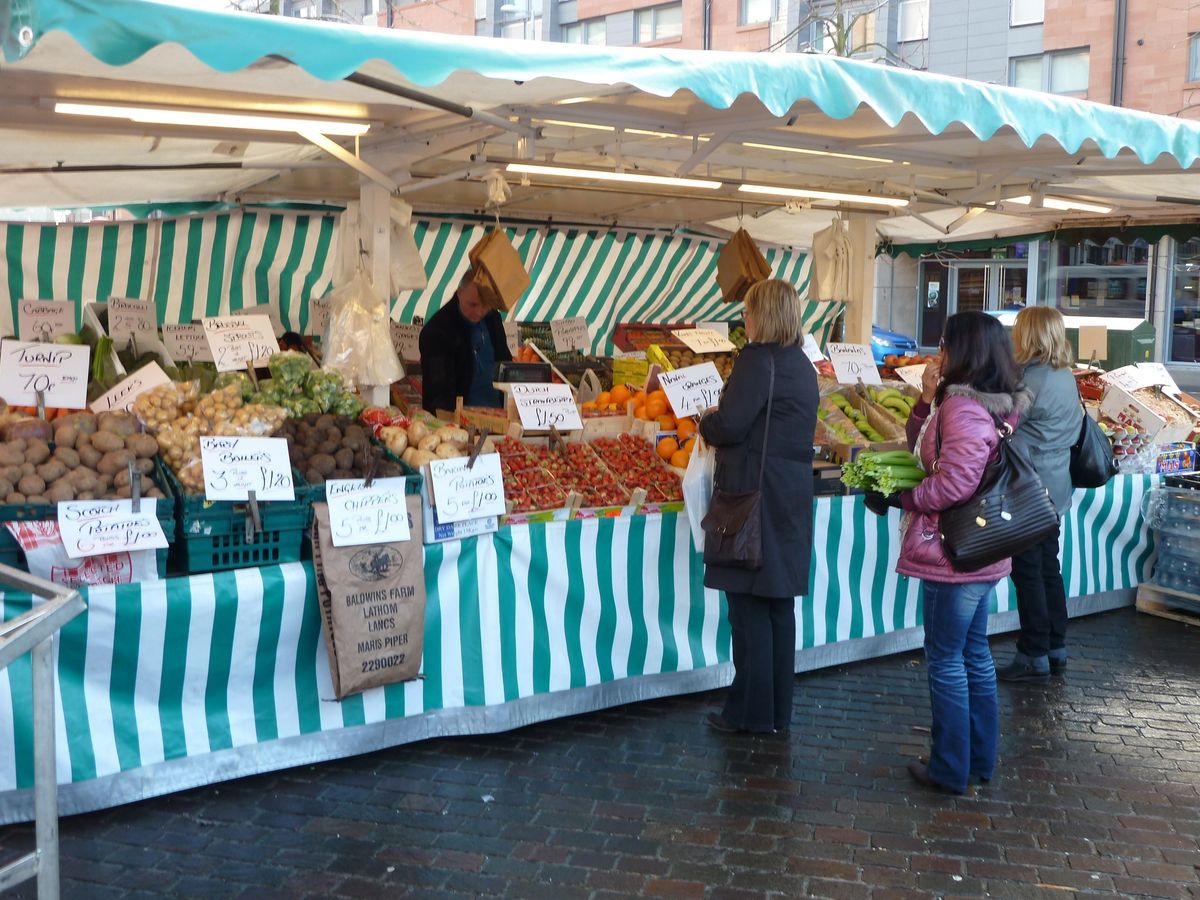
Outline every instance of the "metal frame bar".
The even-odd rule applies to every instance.
[[[32,655],[33,730],[34,736],[34,791],[36,850],[0,868],[0,892],[36,877],[39,900],[57,900],[60,892],[59,867],[58,799],[56,770],[53,641],[59,630],[87,608],[80,593],[13,568],[0,565],[0,585],[46,598],[45,602],[9,622],[0,623],[0,670],[27,653]]]

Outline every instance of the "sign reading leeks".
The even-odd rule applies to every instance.
[[[0,395],[8,404],[30,406],[36,404],[38,390],[43,393],[46,406],[73,409],[85,409],[90,355],[90,347],[82,345],[47,344],[5,339],[0,346]]]
[[[248,364],[263,362],[273,354],[280,351],[270,318],[265,315],[247,315],[206,318],[201,321],[217,370],[221,372],[242,370]]]
[[[518,411],[522,425],[526,430],[547,431],[552,427],[561,431],[580,430],[584,427],[570,385],[547,383],[514,383],[509,388]]]
[[[69,557],[73,559],[119,552],[166,548],[168,543],[156,513],[156,500],[152,498],[141,499],[139,513],[132,512],[132,500],[80,501],[62,502],[57,505],[57,521],[62,542]]]
[[[667,372],[660,372],[657,377],[660,386],[664,391],[676,416],[682,417],[695,415],[717,404],[724,386],[721,376],[712,361]]]
[[[139,395],[155,387],[170,383],[170,379],[157,363],[150,362],[125,379],[111,390],[92,402],[91,409],[97,413],[115,410],[129,410]]]
[[[473,467],[468,467],[468,458],[437,459],[428,463],[434,504],[439,522],[456,522],[504,514],[506,510],[499,456],[496,452],[478,456]]]
[[[363,479],[335,479],[326,482],[326,495],[329,513],[331,540],[335,547],[410,541],[411,535],[405,492],[405,478],[376,478],[368,488]]]
[[[215,436],[201,436],[200,441],[201,457],[204,471],[205,497],[211,501],[246,501],[250,491],[254,491],[258,501],[295,500],[293,479],[286,439]]]

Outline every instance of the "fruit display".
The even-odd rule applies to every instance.
[[[232,383],[201,396],[197,382],[178,382],[159,386],[138,396],[134,404],[134,411],[148,432],[154,436],[161,454],[187,491],[197,493],[204,491],[203,471],[200,454],[200,437],[208,435],[259,437],[271,436],[281,427],[288,415],[282,407],[263,404],[248,404],[244,402],[240,385]]]
[[[724,381],[729,379],[734,363],[734,355],[729,353],[716,353],[698,354],[683,346],[664,346],[660,348],[673,369],[684,368],[706,362],[713,362]]]
[[[869,422],[866,414],[853,405],[849,399],[842,394],[834,393],[821,400],[821,404],[830,403],[852,422],[862,436],[873,443],[880,443],[886,441],[886,437]]]
[[[580,494],[582,507],[599,507],[625,505],[630,501],[630,493],[621,485],[588,444],[573,443],[562,445],[561,449],[540,448],[533,451],[534,457],[553,477],[562,488]]]
[[[888,495],[915,487],[924,479],[925,473],[916,457],[908,451],[897,450],[885,452],[861,451],[854,460],[842,466],[842,480],[847,486]]]
[[[435,459],[463,458],[469,455],[469,435],[465,428],[431,419],[413,420],[405,429],[398,426],[386,426],[380,430],[379,437],[389,451],[414,469],[419,469]]]
[[[599,438],[593,442],[592,446],[605,464],[627,489],[644,488],[647,493],[646,502],[679,501],[683,499],[681,480],[671,469],[666,466],[654,448],[646,441],[632,435],[624,434],[614,438]]]
[[[501,469],[504,482],[506,502],[511,513],[524,513],[563,507],[567,501],[566,491],[560,487],[548,470],[541,465],[528,446],[513,438],[504,438],[495,445],[501,460]]]
[[[868,394],[871,400],[875,402],[885,409],[895,417],[899,423],[903,424],[907,422],[917,398],[904,393],[895,388],[868,388]]]
[[[1093,369],[1079,369],[1074,372],[1077,388],[1083,400],[1101,400],[1107,387],[1107,383],[1103,379],[1103,372]]]
[[[744,325],[737,325],[730,328],[728,338],[739,350],[745,346],[749,341]]]
[[[28,420],[29,426],[16,422],[5,429],[5,441],[0,442],[0,498],[7,504],[54,504],[67,501],[129,498],[132,492],[129,465],[133,461],[141,496],[163,498],[164,494],[151,479],[158,447],[154,438],[141,432],[136,418],[127,412],[108,412],[96,415],[86,411],[61,418],[53,424],[38,420]]]
[[[551,327],[549,323],[522,322],[517,326],[521,347],[526,350],[525,358],[521,358],[520,349],[514,361],[535,362],[544,361],[527,346],[534,343],[545,359],[556,365],[562,363],[581,360],[583,356],[582,350],[574,350],[560,352],[556,351]]]
[[[289,418],[280,429],[279,436],[287,438],[291,464],[302,473],[309,484],[319,485],[330,479],[362,478],[373,470],[375,477],[397,477],[407,474],[400,464],[386,458],[385,449],[371,442],[369,429],[347,417],[328,414],[310,413],[301,418]]]
[[[939,358],[937,354],[907,356],[892,354],[884,356],[884,362],[880,369],[881,375],[885,378],[895,377],[895,370],[906,366],[921,365],[937,362]]]

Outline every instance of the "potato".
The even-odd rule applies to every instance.
[[[412,460],[410,464],[415,468],[420,468],[433,460],[439,458],[432,452],[418,449],[413,455]]]
[[[466,453],[453,443],[443,442],[437,446],[434,452],[437,457],[442,459],[457,458],[463,457],[467,455]]]
[[[401,457],[402,461],[408,465],[413,466],[412,459],[418,451],[413,447],[409,447],[402,453]]]
[[[5,439],[9,441],[20,439],[39,439],[46,442],[53,440],[54,427],[51,423],[44,420],[33,418],[16,420],[9,424],[5,430]]]
[[[76,495],[76,499],[81,501],[92,500],[97,499],[94,493],[90,492],[81,492]]]
[[[63,425],[56,428],[54,435],[54,442],[57,447],[73,448],[81,435],[74,427],[67,425]]]
[[[91,445],[102,453],[109,453],[125,449],[125,438],[112,432],[104,431],[99,431],[91,438]]]
[[[130,460],[134,459],[132,452],[124,449],[120,449],[105,454],[96,467],[100,473],[114,476],[119,472],[127,468]]]
[[[81,435],[91,435],[95,433],[97,429],[97,420],[95,414],[88,412],[80,412],[71,414],[60,419],[56,423],[58,427],[68,426],[73,428]]]
[[[313,425],[318,429],[323,429],[336,426],[336,418],[332,415],[327,413],[319,415],[315,420]]]
[[[326,478],[319,470],[310,468],[304,474],[305,479],[309,484],[316,485],[324,484]]]
[[[108,493],[112,487],[112,475],[100,475],[97,480],[97,494],[102,496]]]
[[[48,504],[49,502],[43,495],[35,495],[33,496],[27,496],[25,502],[29,504]]]
[[[437,433],[430,433],[423,437],[417,444],[418,451],[424,451],[433,452],[441,440]]]
[[[43,463],[50,457],[51,453],[49,446],[46,442],[39,440],[32,440],[27,443],[24,456],[26,461],[33,463],[35,466]]]
[[[10,445],[0,445],[0,465],[7,466],[19,466],[26,461],[23,452]]]
[[[21,476],[25,476],[35,474],[36,467],[30,462],[23,462],[20,467]]]
[[[424,423],[417,421],[410,424],[407,430],[407,434],[409,442],[414,445],[419,445],[420,441],[430,433],[428,428]]]
[[[125,449],[132,451],[138,459],[151,459],[158,453],[158,448],[157,441],[153,437],[143,434],[135,434],[126,438],[124,443]]]
[[[115,474],[113,481],[113,485],[118,488],[127,487],[131,484],[128,469],[123,469]],[[144,475],[138,475],[141,493],[144,495],[147,492],[154,486],[152,481]]]
[[[443,442],[447,441],[462,444],[466,444],[469,440],[468,432],[462,428],[454,426],[440,428],[437,433]]]
[[[134,414],[121,410],[102,413],[97,417],[98,431],[115,434],[123,439],[139,432],[140,428],[137,418]]]
[[[136,460],[136,470],[143,475],[149,475],[153,473],[154,469],[154,460],[151,459],[140,458]]]
[[[28,497],[42,494],[46,488],[45,480],[35,474],[29,474],[22,477],[17,486],[17,490]]]
[[[41,478],[46,485],[52,484],[65,476],[68,470],[66,466],[59,460],[52,460],[36,467],[36,473],[37,477]]]
[[[54,452],[53,457],[64,465],[68,469],[76,469],[80,464],[80,458],[78,452],[70,446],[60,445]]]
[[[77,444],[77,451],[82,465],[92,469],[97,467],[104,454],[94,446]]]
[[[351,471],[338,469],[331,476],[332,479],[350,479],[354,477],[353,473]]]
[[[340,441],[326,440],[319,444],[316,448],[316,454],[321,455],[327,455],[331,456],[337,452],[341,447]]]
[[[5,502],[9,504],[20,504],[26,502],[25,496],[21,493],[14,490],[7,495]]]
[[[0,497],[4,497],[13,492],[14,488],[12,484],[8,481],[0,478]]]
[[[76,499],[75,491],[70,484],[65,481],[60,481],[47,490],[45,495],[47,500],[52,503],[66,502]]]
[[[336,452],[334,456],[338,469],[344,470],[348,470],[353,468],[355,454],[353,450],[344,447]]]
[[[25,474],[21,471],[20,464],[7,466],[0,468],[0,477],[7,481],[14,483],[19,480],[22,474]]]
[[[97,488],[99,483],[96,473],[90,469],[81,467],[74,470],[66,476],[66,482],[71,485],[78,495],[87,492],[94,492]],[[0,481],[0,488],[4,484]]]
[[[320,453],[311,457],[309,461],[309,468],[314,469],[328,478],[333,471],[337,468],[337,463],[335,457],[329,454]]]
[[[144,495],[149,498],[160,499],[165,499],[165,494],[156,486],[151,489]]]

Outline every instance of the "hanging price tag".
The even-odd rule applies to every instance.
[[[725,336],[705,328],[672,330],[672,335],[695,353],[712,353],[731,352],[737,348]]]
[[[21,340],[32,341],[50,341],[63,334],[75,334],[75,305],[74,301],[22,300],[18,306],[18,335]]]
[[[682,417],[696,415],[717,404],[724,386],[723,380],[712,361],[658,374],[659,385],[663,389],[676,416]]]
[[[199,324],[163,324],[162,329],[163,341],[169,355],[175,362],[213,362],[213,356],[203,326]]]
[[[504,328],[506,341],[511,355],[515,358],[520,345],[518,321],[514,320],[504,322]]]
[[[554,427],[561,431],[579,430],[583,427],[578,408],[569,385],[561,384],[535,384],[511,384],[511,393],[519,414],[522,426],[527,430],[544,431]]]
[[[469,467],[467,458],[442,459],[434,460],[428,464],[435,508],[439,522],[455,522],[505,514],[505,502],[499,455],[494,453],[478,455],[473,467]]]
[[[132,500],[84,501],[61,502],[57,506],[57,522],[63,544],[69,557],[80,558],[118,552],[167,548],[168,542],[156,513],[156,499],[142,498],[138,514],[132,512]]]
[[[157,322],[155,306],[151,302],[116,297],[109,299],[107,307],[108,323],[107,328],[109,335],[118,346],[124,346],[130,337],[139,340],[146,337],[157,337]]]
[[[381,543],[405,542],[412,538],[405,494],[405,478],[382,478],[375,479],[368,488],[363,479],[334,479],[326,482],[326,494],[329,513],[331,541],[335,547],[354,546]]]
[[[71,409],[85,409],[90,355],[90,348],[84,345],[44,344],[7,339],[0,344],[0,396],[11,405],[31,406],[37,404],[37,392],[42,391],[46,406]]]
[[[273,354],[280,351],[269,317],[260,315],[207,318],[203,319],[202,323],[209,346],[218,371],[240,371],[248,364],[263,362]]]
[[[882,380],[869,347],[865,345],[829,342],[826,348],[830,362],[832,363],[837,381],[843,384],[856,384],[860,379],[866,384],[881,384]]]
[[[200,441],[201,457],[204,470],[205,498],[211,501],[246,501],[249,491],[254,491],[258,501],[295,500],[292,472],[286,439],[213,436],[201,436]]]
[[[564,319],[554,320],[550,322],[552,339],[556,353],[562,353],[577,350],[586,351],[590,344],[586,319],[578,316]]]
[[[93,402],[90,408],[97,413],[114,410],[130,410],[139,395],[157,386],[170,383],[170,379],[157,363],[150,362]]]
[[[311,298],[308,307],[308,334],[318,337],[323,337],[327,329],[331,314],[331,306],[328,298]]]
[[[419,336],[423,326],[392,321],[390,326],[393,345],[399,358],[404,362],[420,362]]]

